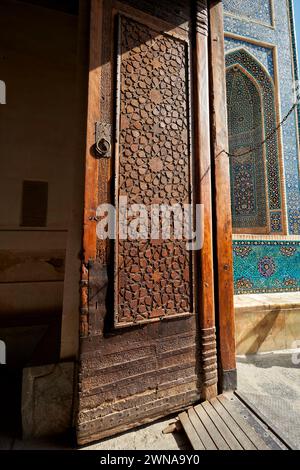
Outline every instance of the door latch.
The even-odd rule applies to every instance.
[[[95,122],[95,152],[97,157],[100,158],[110,158],[111,156],[111,125],[106,123],[99,122]]]

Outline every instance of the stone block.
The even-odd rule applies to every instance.
[[[56,364],[34,367],[28,367],[23,370],[22,397],[22,419],[23,437],[24,439],[41,437],[64,433],[70,429],[72,425],[73,402],[74,366],[74,362],[65,362]]]

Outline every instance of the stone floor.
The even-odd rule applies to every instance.
[[[77,449],[71,438],[65,437],[47,438],[31,440],[24,440],[19,437],[13,436],[3,432],[0,432],[0,450],[68,450]]]
[[[131,431],[98,442],[87,446],[81,447],[81,450],[192,450],[190,444],[183,431],[174,433],[164,434],[163,431],[169,424],[175,421],[176,416],[172,416],[167,418]],[[68,450],[76,448],[71,439],[65,438],[30,440],[22,440],[0,432],[0,450]]]
[[[251,356],[238,356],[238,389],[250,402],[254,404],[259,411],[265,415],[269,422],[274,423],[277,428],[292,441],[295,447],[300,450],[300,352],[287,350],[260,354]]]
[[[162,420],[150,425],[145,426],[136,430],[128,432],[112,438],[106,439],[102,441],[82,448],[84,450],[162,450],[191,450],[192,448],[188,440],[183,432],[179,432],[166,434],[163,434],[163,430],[171,423],[175,421],[175,417],[170,417],[170,418]]]

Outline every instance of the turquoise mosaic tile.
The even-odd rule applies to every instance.
[[[300,242],[296,241],[275,241],[239,240],[233,242],[234,264],[234,278],[235,294],[293,291],[300,291]]]

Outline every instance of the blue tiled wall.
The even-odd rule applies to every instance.
[[[224,7],[227,12],[234,15],[248,19],[258,21],[266,25],[272,26],[274,20],[272,12],[272,5],[271,0],[223,0]]]
[[[294,99],[293,90],[294,84],[292,70],[294,64],[293,47],[291,36],[291,28],[287,0],[277,0],[273,2],[274,8],[274,17],[271,22],[266,20],[269,9],[265,5],[271,5],[271,0],[264,0],[260,2],[249,0],[223,0],[225,13],[224,18],[225,33],[232,33],[246,38],[246,40],[226,37],[225,46],[227,52],[240,47],[244,48],[257,58],[263,65],[274,79],[274,67],[272,51],[272,45],[277,46],[278,60],[278,82],[280,86],[281,117],[285,116],[293,104]],[[299,160],[297,142],[297,127],[296,114],[292,114],[282,129],[283,141],[284,164],[289,234],[300,234],[300,195],[299,172]],[[270,44],[270,47],[253,45],[247,39]]]
[[[293,18],[291,18],[293,11],[292,0],[223,0],[224,9],[225,49],[226,54],[241,47],[254,56],[267,71],[275,84],[279,86],[280,100],[280,118],[284,117],[294,103],[294,82],[293,69],[297,80],[298,76]],[[282,240],[237,240],[233,241],[234,253],[234,270],[235,292],[240,293],[293,291],[300,290],[300,242],[286,240],[283,235]],[[300,188],[298,142],[299,129],[297,126],[296,113],[293,113],[282,128],[284,173],[285,183],[288,235],[300,235]],[[277,76],[273,53],[273,45],[277,48]],[[238,38],[226,36],[226,33],[239,36]],[[251,39],[263,44],[251,43]],[[300,107],[297,114],[300,116]]]

